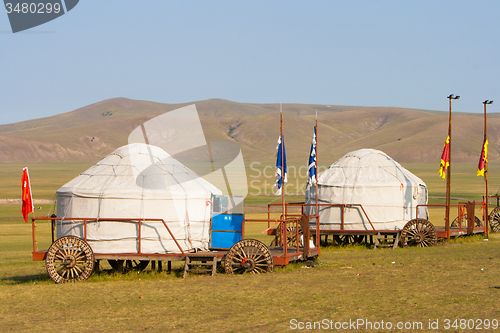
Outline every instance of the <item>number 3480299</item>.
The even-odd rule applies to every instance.
[[[465,329],[474,330],[483,330],[481,329],[487,330],[491,329],[495,330],[499,328],[499,323],[497,319],[490,320],[488,319],[467,319],[469,320],[463,319],[455,319],[454,321],[449,319],[444,319],[444,329],[452,329],[450,328],[456,329],[467,330]]]
[[[58,3],[36,3],[18,3],[14,5],[11,3],[5,3],[6,8],[6,12],[9,14],[13,12],[21,14],[21,13],[25,14],[29,13],[34,14],[42,14],[59,13],[61,10],[61,5]]]

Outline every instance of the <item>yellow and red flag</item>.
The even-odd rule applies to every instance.
[[[487,151],[488,141],[486,138],[484,142],[483,141],[483,146],[479,162],[477,172],[477,176],[484,176],[485,169],[487,161]]]
[[[29,178],[28,169],[26,166],[24,169],[23,167],[22,186],[22,214],[24,218],[25,222],[27,222],[28,218],[28,214],[34,211],[34,207]]]
[[[442,178],[445,179],[446,177],[446,170],[449,166],[450,158],[450,148],[449,150],[450,137],[448,136],[446,140],[441,158],[440,165],[439,173]]]

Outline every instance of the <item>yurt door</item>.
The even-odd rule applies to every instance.
[[[213,211],[211,227],[211,238],[210,248],[215,249],[228,249],[243,238],[243,221],[244,215],[242,209],[243,205],[239,205],[233,208],[228,210],[228,204],[230,207],[230,198],[227,196],[216,196],[213,201]]]
[[[427,189],[425,185],[420,184],[419,186],[418,184],[418,190],[417,205],[426,205],[428,202],[428,196]],[[426,206],[422,207],[418,207],[418,218],[428,219],[429,218],[428,214],[428,210]]]

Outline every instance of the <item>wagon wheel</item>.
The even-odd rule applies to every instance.
[[[290,247],[295,246],[297,241],[297,236],[296,227],[287,227],[287,246]],[[276,229],[276,235],[275,237],[270,244],[270,247],[274,247],[281,246],[281,224],[282,226],[281,222]],[[299,228],[299,238],[303,235],[303,231],[302,228]]]
[[[278,247],[282,245],[281,238],[282,236],[281,231],[281,227],[283,223],[279,223],[275,231],[275,236],[273,239],[270,244],[270,247]],[[283,220],[284,215],[280,215],[280,220]],[[287,235],[288,237],[288,232]]]
[[[475,217],[475,227],[482,227],[484,226],[483,221],[476,216]]]
[[[112,260],[108,259],[108,262],[113,269],[118,271],[121,272],[126,272],[134,270],[137,271],[142,271],[148,266],[149,262],[148,260]]]
[[[46,268],[49,275],[52,280],[57,283],[63,283],[79,281],[84,281],[88,279],[92,273],[94,268],[94,256],[91,248],[85,240],[74,236],[66,236],[58,239],[51,245],[47,252],[46,259]]]
[[[340,239],[342,245],[347,245],[353,243],[354,243],[354,236],[352,235],[342,235],[341,234]]]
[[[437,244],[437,233],[435,228],[432,223],[427,220],[423,219],[413,219],[407,223],[402,230],[400,238],[400,243],[403,247],[414,246],[424,247],[433,246]]]
[[[359,236],[355,236],[354,239],[356,243],[361,244],[362,244],[365,239],[365,235],[357,235]]]
[[[297,231],[296,227],[287,227],[287,246],[290,247],[296,246],[297,242]],[[298,233],[299,237],[299,242],[300,240],[300,236],[304,235],[303,234],[302,228],[299,227]]]
[[[467,214],[464,214],[462,218],[462,229],[463,229],[467,228]],[[457,216],[453,221],[450,226],[451,227],[459,227],[459,217]],[[482,221],[476,216],[475,217],[475,227],[482,227],[483,225]]]
[[[231,247],[225,257],[224,264],[224,269],[227,274],[240,274],[245,272],[258,273],[272,272],[274,268],[274,260],[268,247],[263,243],[257,240],[251,239],[245,239],[238,242]]]
[[[500,207],[497,207],[493,209],[489,215],[489,221],[490,227],[493,232],[500,232]]]
[[[355,236],[351,235],[335,235],[334,238],[336,243],[340,245],[347,245],[351,243],[353,243],[357,241],[357,237],[355,240]]]

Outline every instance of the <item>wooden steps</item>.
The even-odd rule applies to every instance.
[[[382,247],[395,249],[398,247],[401,231],[399,231],[395,233],[386,234],[388,233],[381,234],[380,232],[377,233],[376,240],[374,246],[374,250],[378,248],[384,248]]]
[[[188,273],[211,273],[211,276],[214,276],[216,273],[217,264],[218,260],[217,256],[212,257],[202,256],[198,257],[194,256],[186,256],[185,260],[185,264],[183,278],[185,278]]]

